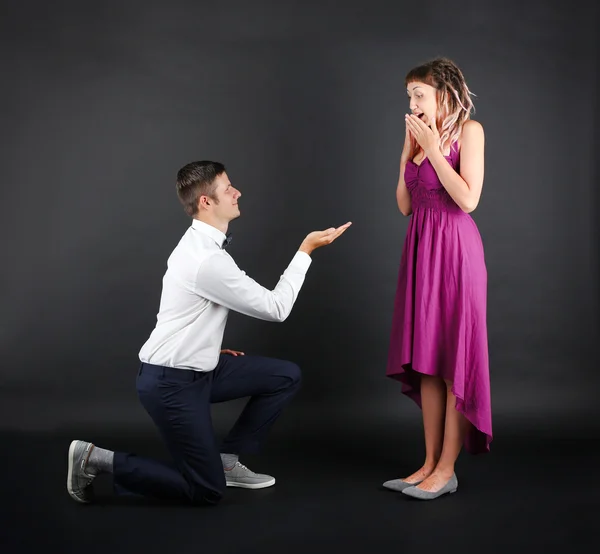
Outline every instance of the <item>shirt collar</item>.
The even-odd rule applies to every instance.
[[[197,230],[212,238],[217,244],[221,249],[226,238],[226,235],[216,228],[206,223],[196,219],[192,219],[192,227]]]

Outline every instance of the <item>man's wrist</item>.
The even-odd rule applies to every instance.
[[[310,256],[313,250],[313,249],[306,245],[302,244],[299,249],[300,252],[303,252]]]

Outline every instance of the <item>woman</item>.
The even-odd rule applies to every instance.
[[[384,483],[384,487],[421,499],[432,499],[457,490],[458,485],[454,465],[462,446],[472,453],[488,452],[492,437],[486,313],[487,275],[481,238],[475,223],[469,214],[476,208],[481,195],[484,173],[484,133],[481,124],[469,118],[473,105],[462,71],[451,61],[442,57],[412,69],[405,79],[411,113],[406,115],[406,132],[396,196],[401,214],[411,216],[401,260],[386,375],[402,382],[402,392],[414,400],[422,410],[426,452],[423,466],[410,475]]]

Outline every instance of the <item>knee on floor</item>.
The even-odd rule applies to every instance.
[[[222,491],[211,490],[200,486],[194,486],[191,491],[189,500],[192,505],[197,506],[216,505],[220,502],[224,495],[224,490]]]

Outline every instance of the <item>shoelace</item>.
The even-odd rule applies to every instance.
[[[249,473],[254,475],[254,472],[241,463],[242,462],[237,461],[236,464],[236,466],[240,467],[240,468],[249,472]]]

